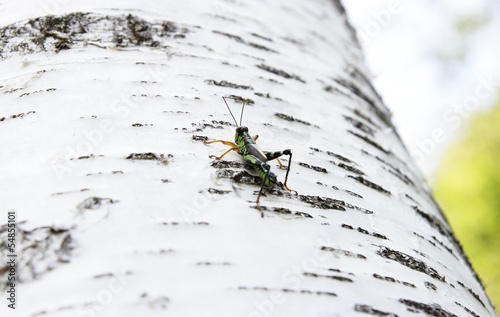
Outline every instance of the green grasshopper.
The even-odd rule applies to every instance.
[[[292,153],[290,149],[287,149],[283,151],[275,152],[262,151],[256,143],[258,135],[252,138],[248,132],[248,127],[241,125],[245,102],[243,102],[239,126],[233,114],[224,97],[222,97],[235,123],[236,127],[235,143],[229,142],[230,141],[217,140],[209,142],[204,141],[205,146],[212,143],[220,142],[228,146],[232,147],[219,157],[212,155],[209,157],[219,160],[231,151],[235,151],[241,155],[242,155],[245,162],[253,167],[263,181],[256,201],[257,207],[261,212],[261,216],[265,217],[260,207],[259,202],[261,194],[265,185],[270,187],[277,185],[297,195],[297,192],[288,188],[287,183],[292,157]],[[285,167],[278,158],[283,155],[288,155],[289,159],[284,184],[278,181],[276,175],[270,171],[270,165],[267,164],[268,161],[276,159],[281,167]]]

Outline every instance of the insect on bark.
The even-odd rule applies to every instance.
[[[233,114],[224,97],[222,97],[235,123],[236,127],[235,142],[233,142],[218,140],[208,142],[204,141],[204,145],[219,142],[232,147],[220,156],[210,155],[210,157],[219,160],[231,151],[235,151],[241,155],[247,164],[251,165],[256,171],[262,180],[262,183],[256,201],[257,207],[261,212],[261,216],[264,217],[263,211],[261,209],[259,203],[262,192],[265,185],[270,187],[277,185],[297,195],[297,192],[288,188],[287,183],[292,157],[292,153],[290,149],[276,152],[262,151],[256,143],[258,135],[252,138],[248,131],[248,127],[241,125],[245,102],[243,100],[239,126]],[[279,182],[276,175],[270,171],[272,167],[266,162],[276,159],[281,167],[285,167],[278,158],[283,155],[289,155],[289,160],[284,183]]]

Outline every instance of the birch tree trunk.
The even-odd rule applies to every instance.
[[[0,1],[0,118],[1,238],[2,316],[360,316],[364,315],[389,316],[495,316],[494,310],[460,246],[390,121],[390,113],[372,87],[353,31],[338,0],[283,1],[112,1]],[[219,142],[205,147],[202,140],[234,140],[234,124],[222,100],[224,95],[238,118],[243,100],[247,101],[243,121],[264,151],[292,149],[293,159],[288,183],[299,195],[275,188],[266,190],[261,202],[265,217],[261,218],[255,202],[261,181],[236,152],[229,153],[219,162],[208,157],[224,153],[228,148]],[[15,249],[9,247],[9,223],[16,223]],[[271,161],[272,170],[282,182],[286,171]],[[15,272],[6,263],[16,254]],[[15,310],[8,306],[13,292]]]

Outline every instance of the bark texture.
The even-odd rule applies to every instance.
[[[2,209],[17,211],[17,231],[19,316],[358,316],[406,316],[419,313],[431,316],[496,316],[479,280],[391,123],[390,113],[370,83],[353,30],[339,1],[152,1],[48,2],[27,0],[17,4],[30,8],[7,18],[11,3],[1,5],[0,26],[0,144],[1,148],[0,187]],[[294,195],[277,187],[267,190],[260,201],[266,217],[262,218],[254,206],[260,180],[234,151],[219,162],[208,158],[228,150],[219,142],[205,147],[202,140],[234,140],[234,125],[221,97],[228,96],[233,113],[238,117],[243,100],[247,105],[242,121],[257,138],[262,150],[293,150],[289,186],[300,194]],[[2,265],[7,262],[7,226],[0,227]],[[286,173],[271,161],[272,169],[281,181]],[[4,290],[8,267],[0,268]],[[0,310],[13,313],[2,304]]]

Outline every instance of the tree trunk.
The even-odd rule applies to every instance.
[[[15,310],[7,306],[12,302],[1,300],[1,316],[353,316],[357,315],[406,316],[420,312],[433,316],[495,316],[494,310],[482,286],[391,123],[390,114],[369,81],[354,32],[339,1],[125,1],[116,7],[112,1],[29,1],[1,4],[0,119],[2,228],[1,267],[4,295],[12,296],[9,276],[15,276]],[[261,178],[233,151],[219,161],[209,158],[230,149],[221,143],[204,145],[202,140],[234,140],[234,123],[221,97],[225,96],[238,122],[243,100],[247,103],[242,121],[264,151],[292,150],[292,161],[288,184],[298,195],[277,187],[265,189],[260,201],[264,219],[255,206]],[[15,250],[9,247],[9,215],[16,225]],[[270,167],[282,182],[286,172],[273,160]],[[7,264],[17,254],[15,275]]]

